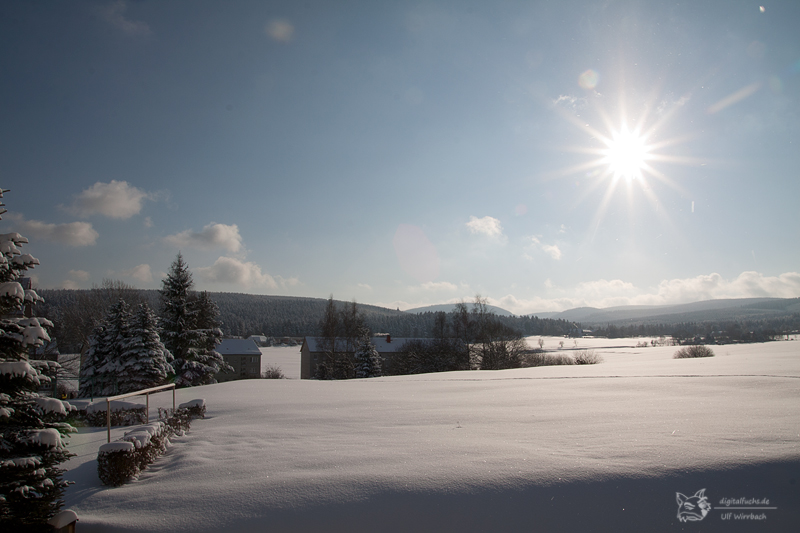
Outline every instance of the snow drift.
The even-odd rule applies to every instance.
[[[67,493],[67,506],[79,514],[81,531],[549,531],[699,530],[790,531],[800,522],[800,401],[800,342],[777,342],[766,344],[716,347],[716,358],[672,360],[673,348],[596,348],[606,361],[600,365],[545,367],[504,371],[460,372],[333,382],[286,380],[250,380],[181,390],[185,400],[202,395],[208,407],[208,415],[135,482],[113,490],[101,487],[96,475],[96,448],[105,441],[104,432],[85,427],[69,449],[76,453],[64,478],[78,481]],[[704,488],[712,509],[699,525],[678,522],[676,493],[693,494]],[[767,498],[774,509],[764,510],[765,520],[734,519],[722,501],[739,497]]]

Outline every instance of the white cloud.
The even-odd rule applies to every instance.
[[[153,281],[153,277],[152,273],[151,268],[148,264],[141,264],[131,269],[126,270],[121,273],[124,276],[131,277],[143,283],[149,283]]]
[[[549,255],[555,260],[560,260],[562,255],[561,251],[557,245],[546,245],[542,244],[542,250]]]
[[[419,286],[422,290],[427,291],[446,291],[451,292],[459,290],[459,286],[449,282],[443,281],[441,282],[428,282],[424,283]]]
[[[540,249],[547,254],[554,260],[560,260],[562,256],[562,253],[559,247],[555,244],[543,244],[537,236],[531,236],[530,239],[531,244],[534,249]],[[532,259],[529,255],[526,254],[525,257]]]
[[[75,290],[80,288],[77,282],[73,281],[74,280],[67,279],[62,282],[61,287],[62,289]]]
[[[264,31],[269,37],[276,41],[285,43],[291,41],[294,31],[294,27],[289,21],[278,19],[272,19],[266,25]]]
[[[358,282],[357,287],[371,292],[373,290],[371,286],[369,284],[359,283]]]
[[[553,107],[559,107],[569,109],[575,111],[583,108],[588,105],[588,100],[584,97],[578,97],[571,95],[559,95],[557,98],[552,100],[551,103]]]
[[[727,280],[717,273],[682,279],[663,280],[657,286],[645,289],[619,279],[607,280],[603,279],[579,283],[570,289],[557,288],[550,279],[544,283],[550,297],[518,298],[513,295],[507,295],[499,299],[488,298],[490,304],[499,306],[517,314],[559,311],[585,306],[601,308],[628,305],[673,305],[713,299],[727,299],[760,297],[795,298],[800,297],[800,272],[789,272],[774,276],[765,276],[761,273],[748,271],[731,280]]]
[[[70,270],[68,273],[69,278],[76,280],[83,281],[87,281],[90,275],[87,271],[81,270]]]
[[[235,253],[240,251],[242,247],[242,239],[236,224],[230,225],[212,223],[204,227],[202,231],[198,232],[187,230],[174,235],[167,236],[164,240],[168,243],[181,248],[195,248],[203,250],[209,250],[217,248],[223,248],[230,252]]]
[[[14,221],[15,226],[19,232],[33,240],[38,239],[46,241],[59,243],[70,246],[88,246],[96,244],[96,241],[99,236],[98,232],[94,230],[91,223],[83,222],[76,222],[61,224],[57,224],[47,223],[35,220],[25,220],[21,215],[10,215],[9,218]]]
[[[146,216],[143,222],[143,223],[145,227],[149,228],[153,226],[153,222],[150,216],[147,217]]]
[[[482,218],[478,218],[474,216],[470,216],[470,220],[465,225],[470,229],[471,233],[485,235],[492,238],[499,239],[503,238],[503,229],[499,220],[490,216],[486,216]]]
[[[139,35],[144,36],[150,34],[150,29],[148,24],[142,21],[138,21],[130,20],[125,17],[125,13],[128,7],[126,2],[122,0],[118,0],[99,8],[99,12],[104,20],[126,34],[133,36]]]
[[[284,278],[281,276],[274,276],[279,285],[284,288],[289,287],[293,287],[297,286],[301,284],[297,277]]]
[[[716,273],[684,279],[663,280],[658,286],[656,294],[649,296],[665,303],[677,303],[710,299],[729,298],[771,297],[788,298],[800,297],[800,272],[790,272],[770,277],[754,271],[745,271],[733,280],[726,280]]]
[[[219,257],[211,267],[202,267],[195,269],[199,277],[208,282],[230,283],[247,288],[259,287],[266,288],[277,288],[278,285],[273,277],[266,273],[262,272],[261,267],[252,262],[245,262],[238,259],[227,257]]]
[[[108,183],[98,182],[81,192],[67,209],[76,216],[85,217],[96,214],[118,219],[127,219],[139,213],[145,199],[151,199],[151,195],[142,190],[123,181],[112,180]]]

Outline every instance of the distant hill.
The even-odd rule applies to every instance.
[[[324,315],[327,299],[317,298],[209,292],[211,298],[219,307],[223,333],[228,336],[264,335],[274,337],[299,337],[318,334],[320,321]],[[374,332],[390,333],[397,337],[428,337],[434,329],[435,316],[432,312],[420,311],[415,313],[358,303],[358,310],[364,314],[368,327]],[[54,337],[61,339],[63,344],[75,336],[63,330],[62,314],[75,305],[79,294],[89,290],[54,290],[42,289],[37,292],[45,299],[45,303],[37,306],[37,313],[54,321],[55,325]],[[506,311],[498,308],[493,308],[503,323],[525,335],[563,335],[569,332],[571,324],[563,320],[550,320],[527,317],[515,317]],[[158,312],[160,305],[158,290],[136,290],[137,296]],[[347,302],[335,301],[340,308]],[[66,351],[72,346],[64,346]]]
[[[428,312],[438,312],[442,311],[450,314],[455,308],[456,304],[439,304],[437,305],[433,305],[405,310],[406,313],[420,314]],[[488,310],[499,316],[514,316],[514,314],[506,310],[496,306],[487,305]],[[467,305],[470,310],[472,309],[472,303],[468,302]]]
[[[775,318],[800,313],[800,298],[785,299],[777,298],[747,298],[743,299],[717,299],[678,305],[660,306],[622,306],[599,309],[591,307],[576,308],[557,313],[534,314],[537,316],[579,322],[584,328],[596,325],[606,325],[673,324],[687,322],[710,322],[748,320],[764,318]]]

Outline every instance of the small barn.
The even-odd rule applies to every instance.
[[[251,379],[260,377],[261,367],[261,352],[255,342],[251,339],[223,339],[220,345],[217,346],[216,351],[220,353],[225,361],[233,368],[233,372],[221,372],[216,375],[217,382],[222,382],[243,379]]]

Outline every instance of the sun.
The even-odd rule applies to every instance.
[[[574,182],[578,191],[573,200],[576,206],[586,200],[597,207],[592,224],[596,231],[610,206],[616,203],[620,194],[627,196],[629,213],[632,217],[641,205],[651,204],[649,211],[666,220],[668,213],[660,208],[661,202],[658,196],[665,191],[664,187],[674,190],[684,196],[689,194],[682,185],[661,170],[664,165],[701,165],[706,160],[675,154],[675,147],[691,140],[694,134],[685,133],[675,137],[666,133],[676,128],[668,125],[673,115],[682,108],[682,100],[670,105],[654,94],[652,102],[638,102],[635,113],[631,114],[622,95],[615,113],[607,113],[600,98],[584,101],[582,107],[576,106],[576,99],[561,97],[554,102],[557,111],[588,137],[581,144],[568,146],[560,145],[559,151],[583,154],[582,161],[554,173],[553,177],[566,177]]]
[[[599,152],[604,156],[601,163],[606,165],[609,172],[615,180],[623,178],[629,181],[643,178],[642,173],[647,166],[647,161],[649,154],[650,148],[646,143],[646,139],[637,131],[629,131],[624,124],[618,131],[612,132],[611,136],[602,140],[606,147]]]

